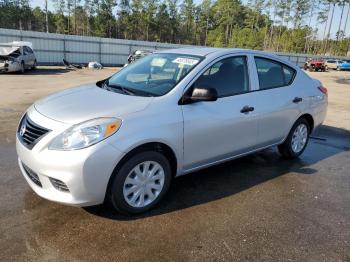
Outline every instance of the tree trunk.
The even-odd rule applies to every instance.
[[[49,33],[48,17],[48,5],[47,0],[45,0],[45,14],[46,28],[46,32]]]
[[[77,0],[74,0],[74,34],[77,34],[77,29],[76,24],[77,26],[76,21],[76,12],[77,4]]]
[[[350,2],[348,5],[348,11],[346,17],[344,28],[343,32],[344,31],[343,39],[345,37],[346,33],[347,26],[349,14],[350,12]]]
[[[313,1],[311,6],[310,13],[310,18],[308,24],[309,29],[311,27],[311,23],[313,15],[314,8],[315,6],[315,2]],[[304,53],[308,52],[309,48],[309,38],[306,38],[304,49]]]
[[[329,3],[328,8],[327,17],[326,24],[324,28],[322,42],[320,45],[321,51],[322,49],[325,53],[324,49],[325,50],[326,39],[325,41],[326,35],[327,27],[329,19],[329,15],[331,7],[331,3]]]
[[[207,41],[208,31],[209,17],[208,15],[206,21],[205,37],[205,41],[204,45],[207,46]]]
[[[340,38],[341,38],[339,34],[340,34],[342,20],[343,18],[343,14],[345,6],[345,2],[344,1],[342,7],[341,11],[341,15],[340,19],[339,24],[337,35],[337,40],[338,42]]]
[[[333,20],[334,15],[334,11],[336,3],[333,3],[332,13],[331,14],[331,18],[328,30],[326,41],[325,46],[325,50],[324,50],[326,54],[328,47],[328,40],[330,36],[330,33]]]

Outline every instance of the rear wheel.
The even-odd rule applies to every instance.
[[[293,126],[287,138],[284,143],[278,146],[278,149],[281,154],[285,157],[290,158],[294,158],[298,157],[302,154],[306,147],[309,139],[310,131],[310,127],[308,123],[305,118],[299,118]]]
[[[34,70],[36,70],[37,66],[37,61],[35,60],[33,65],[31,69]]]
[[[111,186],[109,194],[110,201],[115,209],[120,212],[126,214],[138,214],[146,211],[158,204],[170,186],[171,178],[171,168],[169,162],[165,156],[158,152],[150,151],[146,151],[137,154],[133,156],[123,164],[119,170],[115,175],[114,180]]]

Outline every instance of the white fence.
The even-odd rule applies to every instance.
[[[125,64],[128,56],[131,52],[140,49],[154,50],[184,47],[185,45],[172,44],[153,42],[127,40],[91,37],[59,34],[3,29],[0,28],[0,43],[16,41],[27,41],[32,42],[37,58],[38,64],[45,65],[58,65],[62,64],[62,60],[65,59],[72,63],[87,63],[91,61],[97,61],[106,66],[113,66]],[[311,57],[324,58],[342,58],[338,57],[331,57],[311,56],[303,54],[274,53],[289,60],[297,65],[302,66],[307,59]]]

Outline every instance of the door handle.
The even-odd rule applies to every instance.
[[[239,111],[242,113],[248,113],[254,111],[254,107],[246,106],[245,106]]]
[[[293,103],[298,103],[302,101],[302,98],[300,97],[296,97],[293,99]]]

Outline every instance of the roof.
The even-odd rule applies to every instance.
[[[14,42],[4,43],[0,43],[0,46],[10,46],[14,47],[29,46],[32,50],[33,48],[33,46],[31,42],[23,41],[12,41]]]
[[[230,48],[222,48],[200,47],[187,47],[185,48],[178,48],[166,50],[158,51],[155,52],[158,53],[165,53],[182,54],[187,55],[202,56],[206,56],[210,55],[219,56],[225,55],[227,54],[242,53],[265,56],[275,60],[279,61],[288,65],[295,68],[297,67],[287,59],[270,52],[261,51],[248,49]]]
[[[269,55],[277,57],[277,56],[271,53],[260,51],[248,49],[230,48],[222,48],[202,47],[188,47],[184,48],[179,48],[171,49],[167,50],[157,51],[157,53],[175,53],[193,55],[202,56],[206,56],[213,53],[229,53],[242,52],[258,54],[262,54]]]

